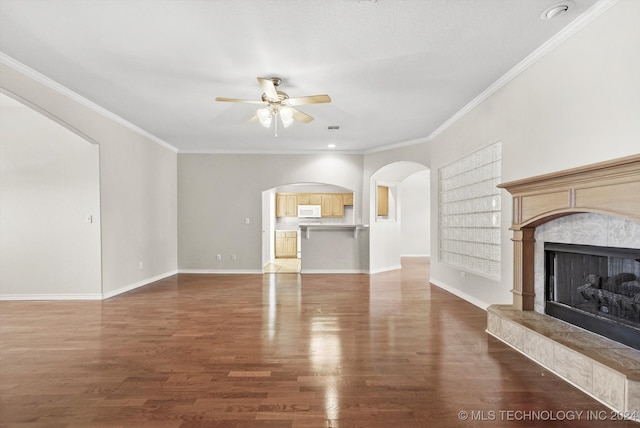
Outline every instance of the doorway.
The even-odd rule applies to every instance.
[[[322,204],[321,199],[315,202],[314,198],[323,195],[354,194],[353,190],[340,186],[324,183],[293,183],[279,186],[263,191],[262,196],[262,259],[263,273],[301,273],[303,268],[304,242],[300,229],[300,224],[315,223],[313,224],[342,223],[353,224],[355,218],[353,196],[348,203],[341,204],[342,211],[334,215],[326,216],[322,213],[312,217],[298,217],[297,205],[306,206]],[[288,208],[283,210],[283,202]]]
[[[430,170],[424,165],[414,162],[400,161],[383,166],[370,176],[369,184],[370,257],[370,273],[377,273],[401,268],[401,257],[430,257]],[[381,199],[385,209],[379,211]],[[384,194],[384,198],[380,198],[380,194]]]

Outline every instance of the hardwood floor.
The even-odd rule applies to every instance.
[[[220,428],[283,427],[361,427],[365,428],[436,427],[526,427],[530,426],[575,427],[639,427],[630,421],[613,422],[607,408],[485,333],[487,313],[428,283],[428,263],[405,259],[402,270],[373,275],[178,275],[102,302],[0,302],[0,427],[216,427]],[[531,421],[545,417],[557,420]]]

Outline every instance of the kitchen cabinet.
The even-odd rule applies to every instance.
[[[310,201],[309,203],[312,205],[321,205],[321,201],[322,195],[320,194],[311,194],[309,195]]]
[[[275,258],[297,258],[297,231],[275,231]]]
[[[277,193],[276,196],[276,217],[297,217],[297,209],[298,203],[297,198],[297,194]]]
[[[298,205],[321,205],[321,217],[344,217],[344,206],[353,206],[353,193],[276,193],[276,217],[298,217]]]
[[[342,194],[323,194],[321,197],[321,211],[322,217],[344,217],[344,206],[343,201]]]
[[[388,216],[389,206],[389,188],[385,186],[377,186],[377,216],[382,216],[380,217]]]

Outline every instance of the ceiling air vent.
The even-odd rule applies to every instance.
[[[340,129],[340,126],[338,125],[329,125],[328,127],[327,125],[327,130],[330,131],[336,131]]]

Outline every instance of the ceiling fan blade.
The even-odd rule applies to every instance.
[[[296,109],[291,108],[291,109],[293,113],[293,118],[297,120],[302,122],[307,123],[311,122],[314,118]]]
[[[250,123],[254,123],[259,122],[259,119],[257,115],[254,115],[249,121]]]
[[[245,103],[254,104],[262,104],[262,105],[266,104],[266,102],[257,100],[249,100],[232,98],[218,97],[215,98],[216,101],[227,102]]]
[[[259,77],[257,79],[264,93],[269,100],[273,102],[279,102],[280,100],[279,96],[274,85],[273,80]]]
[[[301,105],[308,104],[327,103],[331,102],[331,98],[327,95],[311,95],[313,96],[308,96],[289,98],[283,101],[283,104],[291,106]]]

